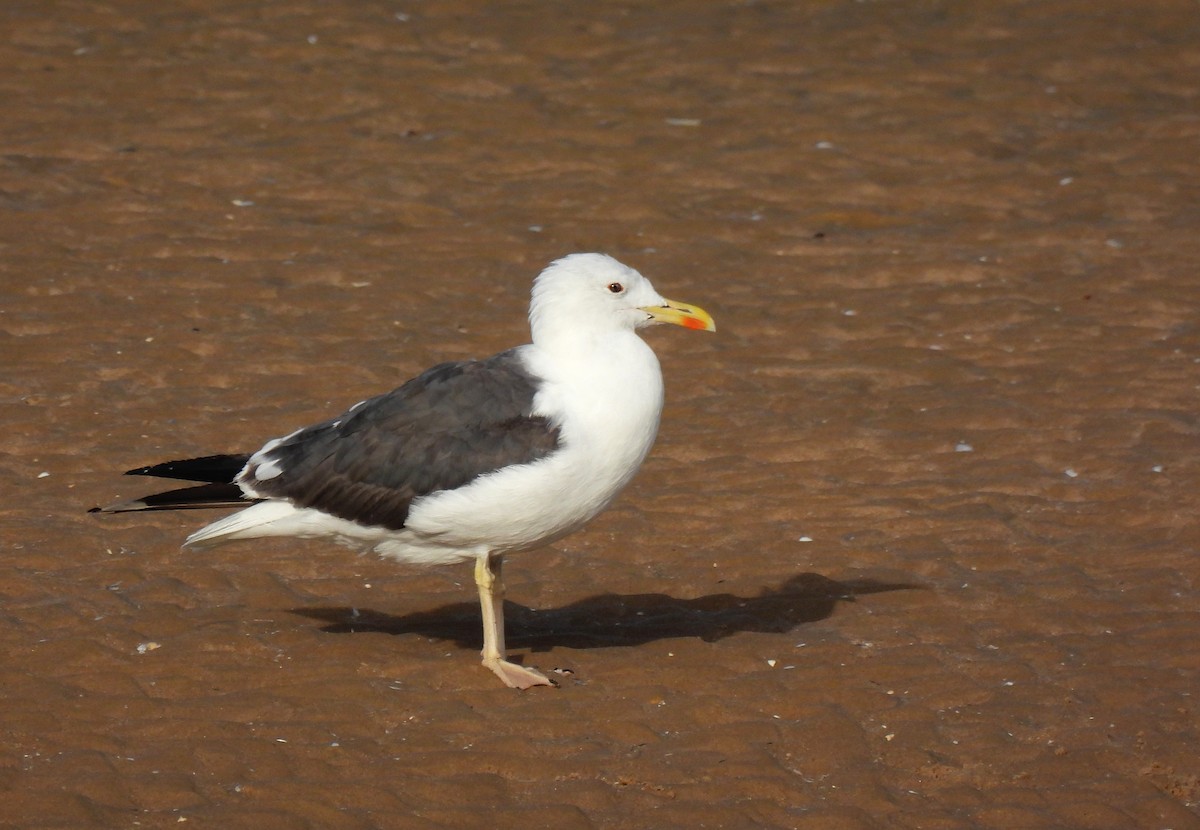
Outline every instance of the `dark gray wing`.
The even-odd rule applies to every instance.
[[[280,498],[362,524],[397,529],[404,527],[412,500],[428,493],[460,487],[482,475],[507,466],[534,462],[559,447],[559,429],[546,418],[531,414],[538,381],[524,367],[514,350],[486,360],[446,363],[433,367],[394,391],[362,402],[340,417],[306,428],[254,456],[239,479],[261,497]]]

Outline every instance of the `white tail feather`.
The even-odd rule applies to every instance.
[[[298,509],[288,502],[267,500],[259,503],[210,524],[191,534],[183,543],[186,547],[202,548],[240,539],[248,539],[275,536],[297,536],[298,524],[297,519],[302,519],[309,511]]]

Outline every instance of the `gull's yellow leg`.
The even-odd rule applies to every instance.
[[[476,559],[475,578],[478,587],[482,614],[484,646],[481,653],[483,665],[490,669],[509,687],[523,689],[541,685],[555,685],[540,672],[506,661],[503,607],[504,590],[501,578],[503,555],[483,554]]]

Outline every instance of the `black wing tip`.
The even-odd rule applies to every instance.
[[[175,489],[101,507],[92,507],[87,513],[120,513],[141,511],[244,507],[258,500],[245,495],[236,484],[217,482]]]
[[[138,499],[90,508],[87,513],[118,513],[151,510],[166,510],[198,508],[243,506],[253,500],[246,497],[234,481],[249,459],[249,454],[220,454],[194,458],[169,461],[127,470],[124,475],[146,476],[200,482],[198,486],[187,487],[151,495]]]
[[[214,483],[231,483],[250,458],[250,454],[218,454],[194,458],[174,460],[127,470],[124,475],[144,476]]]

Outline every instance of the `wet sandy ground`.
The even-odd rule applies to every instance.
[[[887,2],[580,4],[428,2],[7,2],[0,12],[0,488],[0,827],[280,828],[1200,828],[1197,463],[1200,12],[1194,2]],[[259,543],[188,555],[177,545],[204,515],[88,516],[85,508],[152,489],[118,472],[164,458],[248,448],[398,383],[429,364],[524,343],[528,281],[547,260],[573,250],[607,250],[647,273],[666,295],[708,306],[721,328],[712,338],[675,330],[650,333],[668,374],[668,405],[657,450],[620,504],[583,533],[508,566],[514,652],[561,678],[560,690],[507,691],[477,664],[478,621],[469,568],[414,571],[314,543]]]

